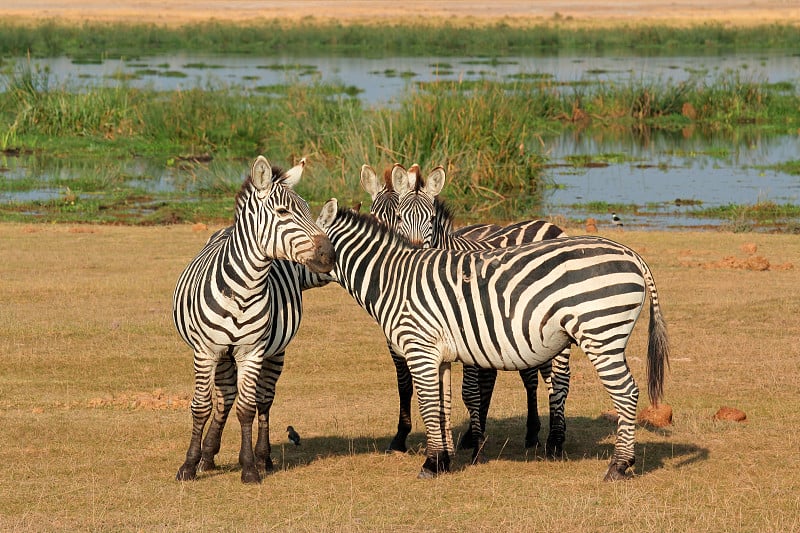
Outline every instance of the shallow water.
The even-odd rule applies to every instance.
[[[597,57],[570,54],[542,57],[515,57],[496,59],[457,57],[391,57],[387,58],[297,57],[268,58],[179,54],[130,60],[106,60],[99,64],[77,64],[65,57],[33,60],[33,65],[50,72],[52,83],[77,88],[99,84],[114,86],[123,83],[136,87],[170,90],[212,85],[235,86],[251,90],[266,86],[298,81],[340,82],[345,85],[357,87],[361,92],[359,96],[366,104],[385,104],[396,98],[413,82],[440,80],[511,79],[515,76],[538,77],[566,82],[587,81],[620,82],[683,81],[698,77],[712,80],[727,72],[737,72],[745,78],[757,81],[790,82],[800,86],[800,54],[770,52],[761,54],[659,57],[619,56]],[[27,59],[19,58],[16,63],[24,63]]]
[[[594,80],[607,82],[658,81],[680,82],[697,76],[713,79],[730,71],[753,81],[788,82],[800,87],[800,54],[769,53],[728,56],[634,57],[591,57],[571,55],[544,57],[504,58],[500,60],[431,57],[361,58],[321,57],[285,58],[221,57],[187,54],[139,59],[132,61],[107,60],[99,64],[76,64],[67,58],[36,59],[37,68],[47,69],[51,83],[79,89],[94,84],[113,85],[121,83],[161,90],[214,86],[237,86],[247,90],[290,82],[340,82],[363,91],[358,96],[368,105],[388,105],[413,83],[441,79],[512,79],[516,76],[545,78],[562,82]],[[653,227],[705,225],[723,222],[685,216],[698,206],[675,206],[675,199],[692,200],[702,208],[732,204],[750,204],[766,200],[781,204],[800,204],[800,177],[762,168],[800,158],[800,135],[766,137],[742,132],[736,140],[712,137],[689,131],[680,133],[646,132],[600,136],[582,131],[544,140],[543,150],[552,163],[547,176],[556,186],[545,197],[545,214],[559,214],[574,218],[594,217],[604,221],[609,214],[593,212],[578,204],[597,202],[634,206],[648,215],[625,215],[627,225]],[[198,182],[188,181],[182,173],[141,159],[125,164],[126,186],[135,185],[149,192],[182,191],[192,196]],[[28,158],[6,158],[4,179],[20,179],[43,176],[68,181],[87,171],[57,162],[35,162]],[[0,202],[51,199],[59,188],[34,191],[0,193]],[[584,167],[575,164],[572,158],[586,157],[594,164]],[[238,170],[222,169],[220,175],[236,175]]]

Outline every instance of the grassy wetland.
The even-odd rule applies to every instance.
[[[553,81],[490,81],[426,83],[409,90],[394,106],[367,107],[340,84],[299,83],[269,88],[269,92],[244,94],[236,88],[189,89],[166,92],[124,87],[98,87],[79,92],[49,85],[47,74],[24,69],[6,74],[6,90],[0,94],[0,116],[5,128],[0,147],[6,152],[6,167],[18,161],[55,161],[78,166],[77,175],[60,181],[49,172],[46,180],[6,180],[4,192],[49,189],[59,192],[49,198],[4,203],[0,215],[5,220],[79,221],[141,223],[227,220],[231,214],[226,199],[238,188],[245,162],[258,152],[286,165],[306,155],[312,163],[302,193],[315,204],[333,196],[349,200],[358,197],[357,171],[365,161],[380,169],[396,161],[420,163],[424,168],[443,163],[454,178],[444,194],[463,213],[507,219],[541,213],[541,193],[550,185],[546,172],[548,158],[541,146],[545,138],[571,130],[608,135],[619,133],[646,136],[654,130],[734,140],[754,131],[761,136],[796,134],[800,121],[800,94],[792,87],[776,86],[725,73],[711,83],[596,85],[561,84]],[[166,170],[193,192],[179,190],[155,193],[141,186]],[[124,167],[137,159],[155,166],[149,173],[132,176]],[[796,217],[790,206],[777,206]],[[797,161],[785,161],[789,170]]]
[[[395,161],[446,165],[450,179],[444,195],[463,222],[547,216],[538,199],[551,184],[543,139],[566,132],[646,137],[655,131],[712,137],[719,148],[775,135],[797,135],[800,128],[800,93],[795,85],[769,83],[731,72],[683,83],[565,83],[547,77],[415,84],[392,105],[366,106],[348,83],[289,82],[252,91],[223,85],[162,92],[123,85],[71,91],[34,66],[36,58],[60,53],[87,62],[117,55],[136,58],[147,53],[215,49],[251,53],[301,46],[357,54],[396,49],[447,55],[470,43],[495,57],[528,51],[615,49],[657,54],[679,45],[690,53],[779,49],[796,54],[797,27],[790,24],[738,28],[725,25],[584,27],[559,19],[521,33],[512,23],[437,33],[337,24],[298,28],[287,23],[265,23],[260,33],[226,21],[180,26],[0,22],[0,53],[5,57],[31,54],[31,64],[16,69],[3,62],[0,98],[0,190],[17,198],[0,204],[0,284],[5,298],[0,310],[0,417],[8,428],[1,435],[0,531],[140,531],[144,530],[451,531],[800,531],[800,438],[800,368],[796,351],[800,247],[797,237],[798,206],[770,202],[697,209],[696,214],[730,221],[715,231],[612,231],[600,224],[600,234],[637,249],[653,269],[673,348],[665,395],[675,417],[668,429],[637,426],[636,477],[626,483],[602,483],[616,427],[602,415],[612,407],[585,355],[573,348],[565,461],[549,461],[521,445],[527,407],[518,374],[501,372],[489,415],[486,465],[469,466],[467,452],[456,455],[453,472],[430,482],[414,479],[424,459],[424,431],[415,408],[409,454],[383,454],[396,426],[397,404],[394,371],[379,329],[339,286],[305,292],[303,326],[290,346],[271,415],[274,472],[260,486],[242,486],[238,466],[238,422],[230,420],[215,471],[187,484],[174,481],[192,430],[188,406],[193,386],[191,354],[171,324],[171,298],[177,276],[214,230],[231,221],[234,195],[253,156],[262,152],[284,167],[305,156],[310,160],[300,191],[314,209],[332,195],[344,203],[368,199],[358,185],[358,169],[366,161],[379,170]],[[646,311],[626,350],[636,381],[645,382]],[[460,400],[460,368],[454,364],[454,435],[464,432],[468,418]],[[745,423],[715,420],[712,415],[723,405],[746,411]],[[624,158],[626,154],[598,154],[572,161],[576,169]],[[583,220],[558,220],[571,235],[585,232]],[[284,430],[291,423],[303,436],[302,446],[291,446]],[[646,209],[650,207],[601,204],[596,211]],[[781,172],[798,173],[797,156],[782,163]],[[15,167],[35,168],[31,178],[14,178]],[[766,221],[782,229],[774,234],[756,231]],[[166,174],[172,181],[163,191],[157,182]]]

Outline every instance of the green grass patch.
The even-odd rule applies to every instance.
[[[62,55],[77,57],[129,58],[191,50],[195,53],[238,54],[261,56],[295,54],[356,55],[365,57],[410,56],[461,56],[492,57],[476,60],[476,64],[501,64],[506,56],[565,52],[673,54],[678,53],[728,53],[740,50],[792,50],[800,40],[800,27],[790,24],[774,24],[749,27],[734,27],[715,22],[684,27],[645,23],[612,27],[576,28],[565,27],[557,20],[526,26],[512,26],[502,21],[485,25],[456,26],[445,22],[382,25],[378,32],[373,24],[305,21],[261,20],[251,24],[211,20],[174,27],[155,24],[86,22],[80,25],[63,24],[53,20],[31,24],[5,19],[0,22],[0,56],[54,57]]]
[[[798,176],[800,176],[800,160],[792,160],[779,163],[772,165],[767,165],[759,167],[768,170],[772,170],[783,173]]]

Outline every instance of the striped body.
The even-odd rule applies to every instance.
[[[502,227],[490,224],[473,226],[459,235],[452,231],[452,214],[437,197],[445,182],[444,170],[438,166],[423,180],[418,164],[407,170],[396,164],[392,171],[392,185],[399,195],[397,211],[398,232],[420,246],[456,250],[481,250],[518,245],[567,236],[562,230],[549,222],[538,220],[529,220]],[[553,457],[562,455],[566,432],[565,404],[569,388],[569,347],[551,362],[544,363],[541,367],[520,370],[519,374],[525,388],[528,413],[524,443],[526,447],[539,446],[538,434],[541,427],[538,411],[538,377],[540,372],[549,391],[550,430],[544,452]],[[459,446],[463,448],[473,448],[473,462],[485,462],[483,453],[486,422],[497,376],[497,370],[464,366],[461,396],[470,414],[470,430],[464,434]],[[398,424],[398,432],[391,444],[396,446],[398,442],[405,443],[405,437],[411,430],[410,424],[406,426]],[[410,405],[411,388],[410,379],[405,379],[409,384],[406,394]],[[396,369],[403,366],[396,362]],[[473,237],[466,239],[464,233]]]
[[[268,412],[274,388],[283,364],[283,351],[296,330],[299,322],[300,294],[299,286],[290,282],[298,277],[285,265],[275,264],[276,259],[301,262],[313,271],[326,272],[333,268],[333,251],[327,238],[313,222],[307,204],[291,189],[300,178],[304,162],[285,173],[271,167],[265,158],[259,156],[253,165],[251,175],[244,183],[238,196],[235,222],[232,226],[215,233],[179,277],[173,296],[173,316],[178,333],[194,350],[195,389],[191,405],[193,420],[192,436],[186,458],[177,475],[178,480],[194,479],[201,459],[201,439],[216,396],[218,413],[226,408],[226,398],[238,396],[237,413],[242,428],[242,439],[239,457],[243,482],[260,482],[256,459],[266,468],[270,466],[269,453]],[[218,429],[213,423],[207,438],[206,452],[219,445]],[[259,431],[255,455],[252,446],[252,424],[257,408],[259,413]]]
[[[453,447],[449,416],[449,365],[453,360],[484,368],[515,370],[535,367],[553,359],[573,342],[579,345],[593,363],[620,416],[614,454],[606,479],[621,479],[633,463],[634,426],[638,389],[625,360],[624,350],[647,295],[651,298],[650,348],[648,352],[648,390],[655,405],[662,396],[664,368],[667,359],[666,332],[652,275],[640,256],[622,245],[599,237],[570,237],[515,247],[474,252],[416,248],[369,217],[338,210],[334,199],[325,205],[317,223],[326,230],[337,254],[335,273],[338,281],[380,325],[393,348],[406,360],[414,381],[427,434],[427,458],[420,476],[426,477],[448,469]]]

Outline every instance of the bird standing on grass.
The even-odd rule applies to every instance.
[[[288,436],[289,440],[293,442],[296,446],[300,446],[300,436],[291,425],[287,427]]]
[[[623,223],[619,217],[614,213],[612,211],[611,218],[612,224],[617,227],[623,227]]]

